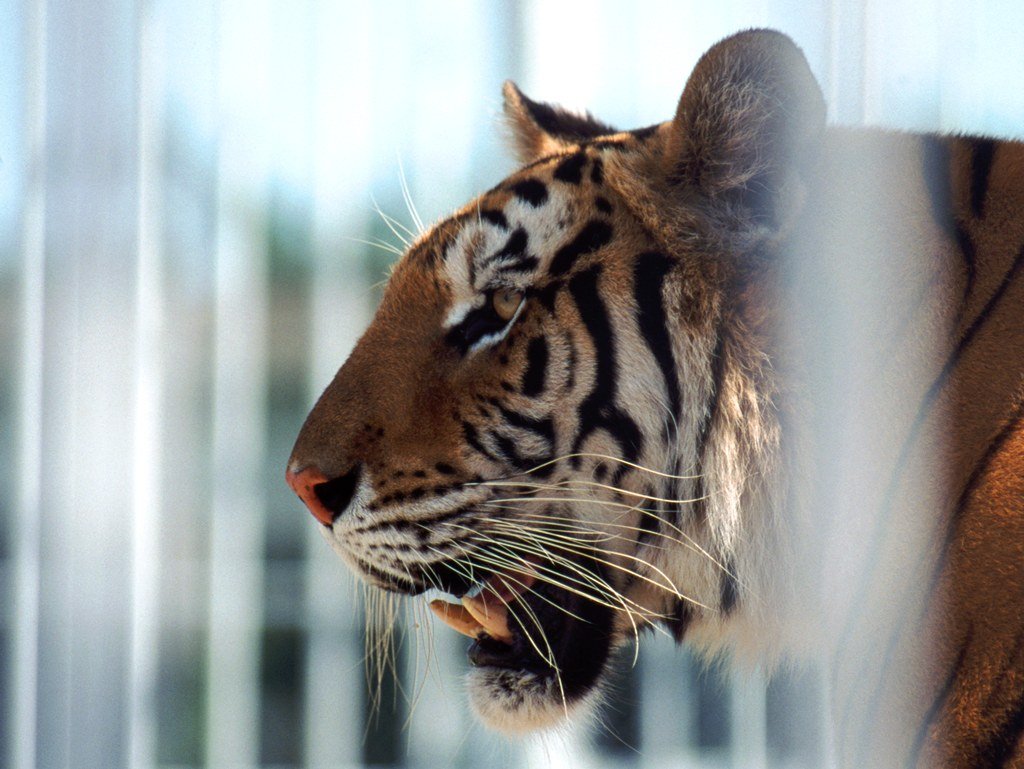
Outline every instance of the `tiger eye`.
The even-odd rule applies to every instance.
[[[492,305],[495,312],[503,321],[510,321],[523,301],[523,293],[510,289],[499,289],[494,294],[492,300]]]

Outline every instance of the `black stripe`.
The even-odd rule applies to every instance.
[[[963,516],[963,512],[996,455],[1001,451],[1006,441],[1019,428],[1024,417],[1024,402],[1021,402],[1007,421],[990,442],[985,451],[975,464],[961,493],[948,523],[942,547],[930,583],[930,591],[935,590],[953,544]]]
[[[549,269],[549,275],[558,276],[567,273],[581,256],[594,252],[608,243],[612,236],[612,228],[606,221],[592,220],[583,227],[573,240],[558,250],[552,259]]]
[[[469,446],[489,460],[500,464],[501,460],[486,447],[482,443],[478,433],[474,425],[466,421],[462,421],[461,426],[465,440]]]
[[[573,143],[608,134],[616,134],[616,129],[588,115],[579,115],[561,108],[530,99],[520,93],[521,102],[531,118],[545,133]]]
[[[533,457],[520,454],[511,438],[495,431],[490,431],[489,435],[501,453],[514,468],[521,471],[532,470],[534,476],[542,479],[548,477],[554,469],[554,464],[550,461],[554,459],[552,455]]]
[[[415,260],[422,259],[428,264],[432,264],[440,254],[445,260],[449,257],[451,246],[464,226],[469,223],[477,223],[482,219],[491,220],[492,216],[496,215],[504,218],[500,212],[479,211],[474,209],[452,216],[438,224],[430,230],[425,240],[418,242],[415,247],[409,252],[408,259]]]
[[[591,170],[591,181],[596,185],[601,185],[603,182],[603,160],[599,157],[595,157]]]
[[[1023,245],[999,286],[962,337],[935,379],[926,391],[898,455],[893,472],[887,485],[878,516],[879,525],[875,527],[871,541],[865,551],[868,555],[868,562],[860,577],[860,582],[853,594],[861,597],[856,600],[840,635],[840,639],[852,639],[856,617],[867,603],[864,598],[869,589],[877,564],[877,559],[882,550],[882,543],[887,540],[888,524],[892,517],[892,510],[900,480],[925,422],[935,401],[958,363],[1019,272],[1024,263],[1024,247]],[[951,518],[943,553],[948,550],[955,527],[955,514]],[[943,555],[939,560],[932,578],[933,587],[938,578],[944,559]]]
[[[636,540],[637,550],[657,539],[661,534],[661,526],[664,514],[663,503],[657,500],[653,510],[643,507],[639,509],[640,519]],[[646,492],[648,497],[655,497],[655,490],[648,488]]]
[[[495,334],[501,331],[508,325],[509,321],[497,315],[491,303],[489,294],[483,306],[469,311],[461,321],[447,331],[444,337],[446,343],[458,351],[461,355],[465,355],[473,345],[489,334]]]
[[[932,598],[939,596],[939,582],[955,537],[959,521],[963,510],[994,457],[1024,416],[1024,402],[1017,407],[1014,414],[990,443],[983,455],[975,465],[964,488],[959,497],[948,524],[942,547],[934,565],[926,596]],[[902,637],[911,630],[911,626],[905,622],[899,626],[889,640],[881,665],[877,668],[879,672],[878,681],[870,699],[871,705],[868,709],[869,713],[876,710],[877,704],[890,683],[888,671]],[[930,601],[924,600],[917,618],[918,625],[922,622],[933,605]]]
[[[722,615],[727,616],[732,612],[737,604],[739,595],[739,586],[735,574],[735,563],[730,557],[724,561],[724,568],[721,575],[720,594],[720,610]]]
[[[583,171],[587,158],[585,152],[577,152],[559,163],[555,169],[553,175],[555,179],[571,184],[577,185],[581,183],[582,179]]]
[[[1023,245],[999,286],[965,332],[941,370],[926,392],[907,437],[901,449],[894,472],[887,487],[882,509],[882,521],[888,520],[898,484],[912,449],[934,402],[961,358],[1004,295],[1024,264],[1024,247]],[[882,532],[878,531],[873,542],[873,546],[868,552],[879,553],[880,539]]]
[[[963,668],[972,634],[969,632],[943,685],[925,714],[916,734],[906,764],[906,769],[912,769],[917,766],[921,753],[931,727],[935,720],[943,710],[957,680]]]
[[[498,272],[505,272],[529,271],[537,267],[538,258],[526,254],[528,243],[528,236],[526,230],[522,227],[517,227],[500,250],[494,253],[484,264],[488,266],[500,261],[507,262],[496,267]]]
[[[499,411],[507,423],[514,427],[534,433],[547,442],[553,449],[554,439],[554,424],[550,417],[536,419],[509,409],[499,404],[496,404]]]
[[[488,259],[488,263],[501,259],[521,256],[525,253],[528,243],[528,238],[526,230],[522,227],[517,227],[512,233],[501,249],[494,254]]]
[[[534,207],[539,207],[547,201],[548,193],[545,184],[535,179],[525,179],[512,184],[509,189],[516,197]]]
[[[654,134],[659,128],[661,124],[654,124],[649,126],[632,130],[628,133],[640,141],[644,141],[654,135]]]
[[[949,140],[943,137],[927,136],[922,139],[923,167],[922,171],[929,196],[932,217],[938,227],[949,237],[954,240],[959,248],[964,261],[965,274],[965,283],[961,306],[961,313],[966,309],[966,305],[974,286],[976,271],[976,248],[973,238],[962,222],[955,218],[950,165],[950,151]]]
[[[413,581],[407,576],[397,573],[386,572],[363,560],[357,556],[353,556],[359,569],[379,582],[396,592],[414,594],[421,591],[425,586],[420,582]]]
[[[972,293],[976,278],[976,246],[973,238],[962,223],[956,222],[954,226],[955,239],[962,255],[965,267],[965,283],[961,303],[961,315],[966,309],[967,303]],[[959,316],[957,322],[959,323]]]
[[[695,504],[696,516],[699,521],[705,519],[707,506],[705,484],[703,468],[705,463],[706,443],[712,427],[716,419],[718,410],[724,372],[724,337],[721,330],[710,362],[712,386],[708,408],[699,430],[696,443],[696,454],[698,462],[698,471],[695,486]],[[678,525],[678,511],[675,521]]]
[[[1024,417],[1024,402],[1018,404],[1014,413],[989,444],[984,453],[974,467],[970,476],[958,500],[951,522],[951,528],[947,532],[944,550],[949,550],[955,533],[955,527],[959,524],[963,511],[981,479],[985,474],[994,458],[1001,450],[1008,438],[1019,428]]]
[[[485,209],[478,212],[481,219],[503,229],[508,229],[508,223],[503,211],[492,209]]]
[[[537,288],[528,291],[528,295],[533,296],[550,313],[554,313],[556,297],[558,293],[564,288],[564,283],[559,280],[552,280],[547,283]]]
[[[514,272],[530,272],[536,269],[539,263],[538,259],[533,256],[523,256],[514,261],[500,266],[495,271],[501,273]]]
[[[637,256],[634,268],[634,294],[637,306],[639,329],[658,365],[662,375],[668,398],[673,424],[680,414],[680,393],[663,295],[664,279],[674,265],[673,261],[665,255],[657,252],[648,252]]]
[[[521,394],[530,397],[536,397],[544,391],[548,361],[548,345],[545,337],[539,336],[531,339],[528,345],[526,355],[526,368],[522,379]]]
[[[691,622],[693,617],[693,611],[690,603],[681,599],[676,602],[676,605],[672,617],[668,620],[673,637],[677,644],[682,641]]]
[[[437,525],[465,515],[471,511],[472,507],[466,506],[462,506],[443,512],[434,514],[429,516],[392,522],[391,527],[399,530],[413,528],[419,531],[423,531],[430,525]],[[427,528],[427,533],[429,536],[429,531]]]
[[[1018,697],[998,728],[978,749],[976,758],[966,764],[977,769],[1000,769],[1007,765],[1024,735],[1024,692],[1018,692]]]
[[[947,235],[953,236],[954,211],[950,173],[950,155],[949,140],[943,137],[925,136],[922,140],[923,167],[922,172],[929,195],[933,220]]]
[[[971,208],[974,215],[979,218],[983,216],[990,175],[996,149],[996,144],[994,140],[985,138],[972,139],[970,200]]]
[[[611,214],[613,210],[611,203],[607,199],[602,196],[598,196],[595,200],[595,205],[599,211],[605,214]]]
[[[600,265],[594,265],[576,275],[569,281],[569,288],[584,324],[590,336],[595,351],[596,365],[593,388],[578,408],[580,430],[575,439],[572,451],[577,453],[586,439],[598,429],[605,429],[618,442],[623,458],[635,463],[642,450],[643,440],[637,424],[614,403],[618,379],[615,339],[615,335],[597,285],[601,269]]]

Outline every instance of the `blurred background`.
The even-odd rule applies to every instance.
[[[284,463],[303,417],[368,322],[403,228],[435,220],[513,170],[500,119],[500,82],[514,78],[532,98],[559,101],[627,129],[668,119],[696,58],[712,43],[739,28],[780,27],[802,46],[823,88],[833,123],[1020,136],[1024,123],[1024,5],[1017,0],[759,0],[618,2],[251,0],[0,0],[0,764],[14,768],[47,767],[666,766],[819,767],[828,763],[818,670],[785,671],[768,682],[757,670],[735,676],[702,667],[661,639],[644,638],[638,664],[625,668],[596,725],[520,745],[487,734],[470,719],[459,680],[466,644],[447,631],[436,633],[432,652],[400,628],[393,675],[385,676],[376,716],[359,591],[283,481]]]

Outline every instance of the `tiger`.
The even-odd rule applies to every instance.
[[[520,168],[416,239],[394,266],[371,324],[301,425],[285,478],[315,518],[323,536],[358,576],[386,592],[426,596],[439,619],[469,637],[468,698],[483,723],[506,734],[526,734],[587,717],[601,698],[621,654],[644,633],[661,632],[707,657],[771,668],[790,661],[819,665],[826,678],[832,762],[839,767],[1024,767],[1024,144],[1016,141],[828,125],[823,95],[801,50],[782,32],[752,28],[717,42],[694,65],[671,121],[623,132],[589,115],[527,98],[511,81],[504,85],[505,110]]]

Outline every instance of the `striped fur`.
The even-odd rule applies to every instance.
[[[1024,767],[1024,144],[985,138],[920,136],[824,127],[822,98],[799,51],[779,33],[752,30],[721,41],[696,65],[673,121],[629,133],[531,101],[509,84],[505,100],[524,167],[422,236],[396,266],[374,321],[305,422],[288,466],[292,473],[311,467],[331,480],[318,493],[334,517],[323,533],[355,570],[381,587],[415,593],[433,583],[457,594],[490,565],[513,557],[551,564],[538,580],[563,588],[577,572],[585,600],[611,603],[605,642],[586,645],[594,675],[565,676],[561,693],[542,675],[484,666],[471,674],[470,698],[485,721],[507,732],[546,727],[593,702],[610,661],[607,648],[629,642],[638,628],[659,627],[710,655],[726,652],[769,665],[782,658],[814,659],[829,671],[837,761],[844,766]],[[524,299],[510,322],[495,318],[493,302],[499,289]]]

